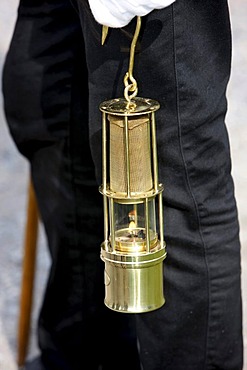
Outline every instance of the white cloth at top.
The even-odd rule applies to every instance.
[[[157,9],[161,9],[166,7],[172,4],[176,0],[89,0],[89,4],[93,15],[96,21],[101,24],[109,27],[116,28],[120,28],[125,26],[136,16],[144,16],[151,12],[152,10]]]

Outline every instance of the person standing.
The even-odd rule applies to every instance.
[[[104,0],[100,1],[39,0],[34,3],[29,0],[21,0],[12,41],[5,62],[3,76],[4,109],[11,134],[21,154],[29,160],[32,178],[42,220],[45,227],[52,263],[38,323],[38,340],[41,354],[39,358],[26,364],[27,370],[109,370],[113,369],[144,370],[242,370],[243,360],[241,281],[239,227],[231,168],[231,160],[228,135],[225,120],[227,109],[226,91],[231,69],[231,32],[227,0],[125,1]],[[166,304],[159,309],[145,314],[120,314],[104,307],[104,266],[99,256],[103,233],[102,197],[98,190],[101,180],[101,115],[98,107],[102,101],[123,96],[123,76],[128,69],[129,49],[135,28],[135,15],[143,16],[142,27],[136,55],[135,75],[139,88],[139,95],[159,101],[161,107],[157,114],[157,138],[160,180],[164,185],[164,226],[167,249],[164,273]],[[105,45],[101,46],[102,23],[111,27]]]

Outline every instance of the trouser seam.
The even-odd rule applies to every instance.
[[[178,124],[178,136],[179,148],[184,170],[185,171],[186,183],[188,187],[190,197],[193,203],[195,213],[198,224],[198,229],[201,242],[204,249],[204,258],[206,267],[208,282],[208,304],[207,325],[206,336],[205,340],[206,344],[205,349],[205,362],[204,369],[207,369],[208,350],[209,332],[210,310],[211,293],[210,280],[210,274],[208,261],[206,248],[206,244],[204,239],[203,234],[200,215],[198,204],[194,193],[192,187],[183,148],[182,136],[182,132],[180,113],[180,109],[179,86],[178,82],[177,61],[177,57],[176,53],[177,49],[175,33],[176,32],[175,19],[175,12],[176,4],[172,4],[172,13],[173,35],[173,42],[174,64],[175,90],[176,98],[177,126]]]

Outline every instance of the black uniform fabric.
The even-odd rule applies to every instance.
[[[146,314],[120,314],[104,307],[103,263],[100,259],[100,245],[103,240],[103,201],[98,189],[101,179],[101,114],[98,107],[102,101],[123,96],[123,78],[128,69],[129,50],[136,24],[135,19],[123,29],[110,29],[105,45],[101,46],[101,26],[95,22],[86,3],[63,0],[32,1],[21,0],[15,30],[5,64],[3,76],[3,91],[5,112],[10,131],[20,152],[28,158],[40,210],[47,236],[52,262],[50,274],[38,324],[38,338],[41,351],[41,366],[46,370],[109,370],[113,369],[144,370],[241,370],[243,362],[240,250],[238,217],[231,174],[231,161],[229,143],[225,120],[227,109],[226,90],[230,74],[231,60],[231,36],[227,2],[223,0],[178,0],[172,5],[142,18],[142,26],[135,57],[134,76],[138,82],[139,96],[157,99],[162,106],[156,115],[159,165],[159,179],[164,185],[164,228],[168,254],[164,264],[164,282],[166,302],[162,308]]]

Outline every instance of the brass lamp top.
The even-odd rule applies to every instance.
[[[123,98],[118,98],[102,102],[99,107],[101,111],[112,115],[127,116],[131,116],[147,114],[157,111],[160,107],[160,104],[156,101],[148,98],[134,97],[130,102]]]

